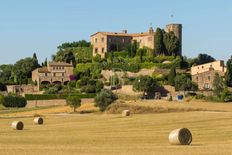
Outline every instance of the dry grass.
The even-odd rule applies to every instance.
[[[25,125],[25,130],[21,131],[16,131],[11,129],[10,124],[14,119],[1,119],[0,124],[1,125],[0,132],[0,154],[10,154],[14,155],[29,154],[41,155],[42,154],[52,154],[61,155],[69,154],[92,155],[116,155],[120,154],[127,155],[158,155],[163,154],[172,155],[183,155],[187,154],[198,155],[206,155],[204,154],[217,155],[230,154],[232,151],[232,134],[231,130],[232,126],[232,113],[198,112],[191,112],[187,113],[177,113],[155,114],[133,115],[130,117],[123,117],[120,115],[100,115],[96,114],[86,115],[54,116],[45,117],[45,124],[42,126],[37,126],[33,124],[33,118],[21,118]],[[193,135],[193,141],[191,146],[173,146],[169,144],[168,139],[169,132],[180,127],[186,127],[190,129]]]

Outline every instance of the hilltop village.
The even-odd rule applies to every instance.
[[[17,95],[25,97],[27,100],[66,99],[70,94],[83,97],[90,98],[95,96],[105,90],[115,94],[119,97],[128,98],[133,98],[149,100],[166,100],[201,99],[208,101],[228,102],[232,100],[231,85],[232,87],[232,59],[229,59],[226,63],[222,60],[218,60],[207,54],[203,53],[194,58],[188,58],[184,56],[184,51],[182,51],[182,24],[168,24],[164,29],[158,28],[148,28],[147,32],[134,33],[130,33],[126,30],[119,32],[96,32],[90,36],[90,42],[84,40],[68,43],[64,43],[57,47],[57,53],[54,54],[51,61],[46,60],[39,65],[36,53],[31,57],[25,58],[18,61],[12,65],[0,65],[1,73],[0,82],[1,93],[6,96],[9,95]]]

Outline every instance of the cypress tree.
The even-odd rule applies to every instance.
[[[225,76],[225,82],[227,86],[232,87],[232,55],[231,57],[227,62],[227,70]]]
[[[168,76],[168,81],[171,86],[174,86],[175,84],[176,71],[176,67],[174,66],[173,66],[170,71],[170,72]]]

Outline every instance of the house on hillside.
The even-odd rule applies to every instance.
[[[38,68],[33,71],[32,72],[32,81],[37,83],[38,87],[42,84],[62,84],[66,85],[70,80],[70,75],[73,75],[73,65],[68,63],[62,62],[49,62],[47,66],[48,67],[44,67]]]
[[[224,66],[224,61],[220,60],[196,66],[193,66],[191,69],[191,71],[192,81],[199,85],[198,86],[199,90],[211,90],[213,86],[213,83],[215,75],[217,72],[222,78],[225,74],[226,70],[225,64]]]

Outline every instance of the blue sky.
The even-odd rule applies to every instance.
[[[41,63],[46,57],[50,59],[51,55],[55,53],[58,45],[64,42],[76,41],[83,39],[89,40],[90,35],[97,31],[120,31],[123,29],[128,29],[129,33],[147,31],[151,22],[153,27],[159,27],[164,28],[166,24],[173,23],[183,23],[183,54],[189,57],[194,57],[201,53],[207,53],[213,56],[217,59],[222,59],[227,60],[232,54],[232,0],[194,0],[190,1],[178,0],[90,0],[14,0],[2,0],[0,3],[0,54],[1,52],[0,64],[4,64],[13,63],[18,60],[25,57],[31,56],[35,51]],[[170,15],[174,15],[173,19]]]

